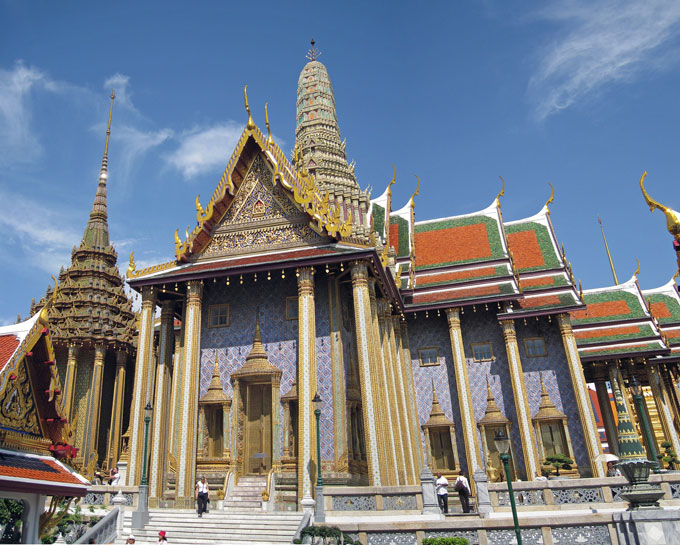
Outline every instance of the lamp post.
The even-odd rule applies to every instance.
[[[143,453],[142,472],[141,485],[148,485],[147,478],[147,457],[148,435],[148,431],[152,413],[152,407],[150,402],[148,401],[144,411],[145,417],[144,415],[145,432]]]
[[[659,464],[657,454],[656,445],[652,438],[643,404],[642,386],[638,380],[636,375],[632,375],[630,382],[630,386],[636,403],[646,441],[649,447],[653,464],[653,473],[660,473]]]
[[[505,472],[512,512],[517,545],[522,545],[521,533],[519,525],[515,500],[510,471],[509,463],[510,455],[509,457],[510,440],[503,430],[499,429],[496,433],[494,440],[496,448],[499,453],[500,459],[503,463]]]
[[[320,407],[322,401],[317,391],[312,401],[315,407],[314,413],[316,418],[317,460],[317,480],[316,487],[323,487],[323,481],[321,467],[321,459],[320,436],[320,416],[321,412]]]

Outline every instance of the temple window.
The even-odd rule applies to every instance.
[[[286,298],[286,320],[298,320],[298,296],[291,296]]]
[[[229,325],[229,304],[218,304],[216,305],[210,305],[209,310],[209,322],[208,327],[212,328],[219,327],[225,327]]]
[[[434,366],[439,365],[438,349],[435,347],[424,347],[418,349],[419,356],[420,366]]]
[[[503,432],[505,436],[511,438],[511,423],[504,415],[497,404],[493,395],[488,376],[487,378],[487,406],[483,418],[479,420],[478,425],[482,441],[482,447],[485,458],[485,469],[490,482],[499,482],[504,480],[504,473],[502,469],[502,463],[495,442],[496,435],[499,431]],[[515,479],[515,473],[512,448],[512,440],[509,453],[510,457],[509,464],[511,478]]]
[[[494,359],[493,355],[492,346],[490,342],[484,342],[482,343],[472,343],[471,346],[474,361],[489,361]]]
[[[524,339],[525,352],[528,357],[539,357],[546,356],[547,352],[545,342],[542,337],[536,337],[532,338],[528,338]]]
[[[421,426],[425,435],[427,452],[432,469],[436,471],[448,472],[455,471],[458,466],[457,451],[455,439],[455,430],[453,422],[448,419],[441,408],[434,387],[433,390],[433,401],[430,416],[426,424]]]

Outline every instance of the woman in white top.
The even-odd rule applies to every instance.
[[[209,487],[207,482],[205,476],[202,476],[200,480],[196,483],[195,493],[197,504],[198,517],[202,517],[203,512],[207,512],[207,506],[209,494]]]

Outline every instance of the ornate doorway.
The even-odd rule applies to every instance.
[[[268,472],[271,468],[272,456],[272,383],[267,383],[246,383],[244,404],[245,408],[245,441],[244,474],[260,474]]]

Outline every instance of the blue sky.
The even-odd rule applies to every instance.
[[[620,281],[628,280],[641,260],[640,284],[646,289],[666,283],[675,272],[675,258],[662,214],[646,209],[637,181],[647,169],[646,187],[654,198],[680,211],[680,156],[678,149],[680,66],[680,3],[673,1],[620,2],[596,0],[580,2],[348,2],[324,3],[126,2],[0,2],[0,282],[0,325],[27,313],[31,298],[43,296],[51,275],[70,262],[70,248],[79,243],[94,198],[103,148],[111,87],[116,89],[109,157],[109,226],[123,272],[133,249],[139,267],[165,261],[173,257],[173,233],[195,223],[194,198],[200,193],[204,205],[214,189],[246,121],[242,95],[246,82],[255,122],[264,128],[264,102],[268,102],[274,140],[288,153],[293,145],[297,81],[311,37],[315,37],[334,87],[341,132],[361,185],[380,195],[397,166],[394,207],[401,207],[415,189],[415,173],[423,180],[415,214],[419,220],[473,212],[486,207],[500,190],[499,174],[508,182],[501,207],[506,221],[534,215],[548,199],[550,180],[557,189],[551,211],[557,235],[585,289],[613,283],[596,219],[602,216]]]

